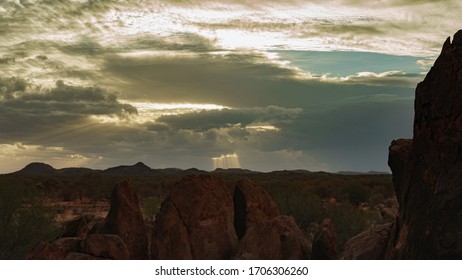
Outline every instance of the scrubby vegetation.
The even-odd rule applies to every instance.
[[[343,175],[323,173],[305,173],[285,171],[283,172],[262,173],[214,172],[224,180],[232,191],[235,184],[239,179],[249,178],[267,190],[277,203],[281,214],[293,216],[308,238],[312,238],[323,218],[331,218],[337,233],[339,251],[349,238],[374,225],[391,221],[390,217],[382,215],[383,209],[397,207],[390,175]],[[69,202],[73,204],[71,214],[78,215],[82,210],[78,205],[88,205],[95,208],[97,203],[109,204],[111,191],[115,183],[127,179],[127,176],[110,175],[94,172],[83,174],[43,176],[5,175],[0,176],[0,259],[21,259],[36,242],[54,239],[59,230],[59,225],[56,214],[63,214],[66,210],[61,207],[49,207],[59,202]],[[137,192],[146,222],[152,223],[163,201],[176,181],[183,176],[184,172],[154,176],[130,176],[131,181]]]
[[[45,197],[39,187],[33,186],[17,185],[13,184],[4,186],[3,181],[0,185],[0,259],[23,259],[35,244],[41,241],[52,240],[58,236],[59,228],[54,221],[55,215],[54,210],[45,204]]]

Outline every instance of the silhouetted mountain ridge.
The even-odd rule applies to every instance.
[[[102,170],[83,167],[70,167],[57,169],[46,163],[33,162],[27,165],[22,169],[10,174],[34,176],[47,175],[76,175],[90,173],[101,173],[107,175],[130,176],[149,176],[172,175],[201,174],[208,173],[208,171],[202,170],[195,168],[183,169],[175,168],[153,169],[142,162],[139,162],[133,165],[123,165],[112,167]],[[209,172],[214,174],[241,175],[263,174],[284,175],[290,176],[297,175],[302,176],[315,174],[320,175],[324,174],[327,175],[331,174],[348,175],[378,175],[391,174],[386,172],[377,172],[373,171],[365,172],[359,172],[343,171],[332,173],[321,171],[315,172],[301,169],[291,170],[280,170],[268,172],[253,171],[248,169],[235,168],[223,169],[221,167]]]

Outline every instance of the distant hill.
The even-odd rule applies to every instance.
[[[22,169],[16,172],[14,172],[14,174],[21,175],[58,175],[59,171],[51,166],[44,163],[34,162],[29,164]]]
[[[77,167],[72,167],[70,168],[63,168],[58,170],[59,173],[63,175],[76,175],[89,173],[96,172],[101,172],[101,170],[94,170],[89,168]]]
[[[143,163],[139,162],[133,165],[123,165],[115,167],[109,168],[103,171],[104,174],[114,175],[118,175],[139,176],[150,176],[155,175],[152,173],[154,173],[152,169]]]
[[[389,175],[392,173],[386,172],[371,171],[367,172],[361,172],[343,171],[338,171],[340,172],[336,172],[336,174],[343,175]]]
[[[77,175],[89,173],[100,173],[105,175],[126,176],[180,176],[190,174],[199,174],[208,173],[207,171],[191,168],[186,170],[175,168],[153,169],[142,162],[139,162],[133,165],[122,165],[108,168],[104,170],[99,170],[82,167],[73,167],[57,169],[45,163],[34,162],[29,164],[22,169],[10,174],[34,176],[47,175],[59,175],[63,176],[70,175]],[[209,173],[220,175],[238,175],[257,176],[260,174],[265,174],[279,176],[328,176],[332,174],[343,175],[388,175],[391,173],[374,171],[366,172],[360,172],[342,171],[334,173],[330,173],[322,171],[314,172],[300,169],[294,170],[282,170],[267,172],[252,171],[247,169],[233,168],[226,169],[218,168]]]

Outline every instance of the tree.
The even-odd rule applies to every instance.
[[[53,210],[44,204],[44,195],[34,187],[18,186],[0,186],[0,259],[23,259],[37,242],[55,239],[59,233],[59,229],[54,220],[55,214]]]

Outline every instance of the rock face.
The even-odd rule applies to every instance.
[[[82,215],[76,219],[69,221],[64,224],[64,229],[63,233],[60,237],[81,237],[87,234],[90,229],[90,223],[95,217],[95,215],[89,214],[85,215]]]
[[[148,259],[148,239],[147,239],[145,223],[140,208],[137,196],[131,184],[127,181],[122,182],[117,184],[113,190],[111,196],[111,206],[100,232],[100,233],[118,235],[125,243],[128,249],[130,259]]]
[[[341,259],[356,260],[354,259],[363,260],[379,260],[384,259],[387,248],[390,232],[392,227],[392,223],[386,223],[388,224],[379,225],[373,228],[367,230],[349,239],[345,245],[345,247],[341,257]]]
[[[41,242],[36,245],[26,257],[26,259],[33,260],[61,260],[65,259],[78,260],[91,260],[102,259],[125,260],[129,258],[129,252],[127,247],[119,236],[107,234],[91,234],[86,236],[83,239],[79,237],[72,237],[60,238],[51,243],[45,242]]]
[[[127,247],[119,236],[115,235],[105,234],[93,234],[88,236],[83,243],[82,241],[83,253],[99,258],[118,260],[125,260],[129,258],[129,251]]]
[[[28,260],[55,260],[64,259],[66,254],[67,253],[58,246],[51,244],[47,242],[40,242],[34,246],[30,252],[26,255],[25,259]]]
[[[234,227],[234,208],[230,192],[224,182],[217,177],[208,175],[188,175],[176,183],[170,195],[162,204],[160,212],[156,218],[152,236],[151,259],[230,259],[237,243],[237,237]]]
[[[245,234],[248,228],[260,225],[269,220],[278,216],[279,212],[276,204],[268,192],[267,192],[262,188],[258,186],[252,181],[248,179],[245,179],[238,181],[235,187],[233,199],[234,201],[235,217],[234,224],[238,238],[241,239]]]
[[[394,142],[390,148],[390,159],[389,163],[395,178],[394,182],[400,205],[398,217],[391,234],[386,257],[396,259],[462,259],[462,109],[462,29],[454,35],[452,44],[449,37],[444,44],[441,54],[427,75],[423,82],[419,83],[416,90],[414,130],[412,145],[408,144],[404,150],[397,147],[398,143]]]
[[[399,139],[397,140],[393,140],[391,145],[389,148],[389,153],[388,164],[390,167],[393,174],[393,184],[395,189],[395,193],[399,203],[401,199],[400,187],[403,176],[404,169],[408,162],[410,152],[412,145],[412,140],[408,139]]]
[[[313,240],[312,249],[312,253],[311,258],[317,260],[333,260],[338,259],[337,246],[337,238],[335,230],[330,219],[324,219],[321,225],[321,229],[315,236]]]
[[[311,249],[308,242],[304,237],[303,234],[294,221],[293,217],[285,216],[282,215],[267,221],[262,224],[249,228],[244,236],[238,244],[234,258],[237,259],[277,260],[286,259],[307,259],[310,257]]]

